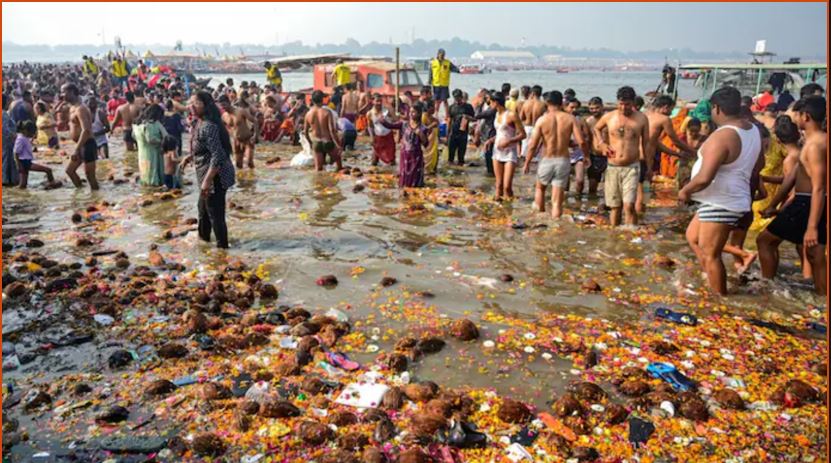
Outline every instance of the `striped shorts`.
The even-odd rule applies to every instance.
[[[714,206],[705,204],[701,204],[697,211],[698,217],[701,222],[721,223],[728,224],[735,227],[746,214],[746,211],[741,212],[731,211]]]

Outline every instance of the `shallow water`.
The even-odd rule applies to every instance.
[[[102,191],[65,187],[50,191],[41,190],[36,172],[29,191],[3,190],[3,241],[25,241],[30,234],[47,242],[42,254],[71,263],[85,256],[74,247],[75,239],[90,228],[79,229],[69,221],[72,212],[105,200],[114,203],[94,234],[102,241],[95,248],[124,250],[135,264],[144,263],[150,244],[158,244],[160,253],[195,270],[212,270],[225,263],[227,257],[238,257],[253,265],[263,264],[280,291],[279,304],[301,303],[312,312],[337,306],[355,320],[376,316],[368,326],[400,334],[420,330],[419,322],[406,322],[393,315],[396,309],[413,310],[408,294],[427,290],[436,297],[421,301],[436,311],[426,312],[421,325],[430,327],[433,317],[470,318],[476,321],[486,311],[532,319],[542,313],[571,314],[635,323],[649,312],[646,302],[658,299],[738,313],[804,313],[807,304],[823,305],[798,279],[792,247],[783,246],[783,280],[772,283],[755,281],[742,285],[732,276],[728,284],[735,295],[721,299],[701,296],[702,282],[682,234],[690,212],[672,206],[672,193],[663,189],[652,195],[643,230],[628,231],[552,219],[531,211],[534,175],[516,175],[515,202],[498,204],[486,199],[492,194],[492,183],[474,152],[468,158],[481,166],[450,170],[440,162],[440,175],[428,180],[428,185],[443,188],[446,196],[424,204],[424,210],[411,206],[421,201],[403,196],[390,176],[384,188],[373,188],[369,175],[357,178],[290,168],[287,161],[300,149],[283,144],[257,146],[257,170],[240,170],[236,187],[228,195],[231,251],[219,251],[197,240],[194,232],[165,241],[164,231],[188,229],[183,220],[196,216],[197,191],[191,184],[182,199],[163,201],[132,181],[118,186],[107,178],[137,172],[135,153],[125,153],[121,141],[111,140],[112,159],[97,163]],[[423,359],[410,370],[417,376],[449,386],[487,386],[543,406],[571,377],[569,360],[532,358],[513,369],[501,369],[513,360],[505,353],[483,354],[478,346],[449,341],[453,350]],[[89,344],[44,355],[24,368],[3,374],[11,381],[101,370],[102,349]],[[24,306],[4,312],[4,334],[30,329],[33,318],[48,328],[48,315],[27,313]],[[569,199],[567,212],[579,222],[588,217],[600,221],[598,198]],[[347,156],[346,165],[369,168],[368,140],[360,139],[357,151]],[[324,274],[335,274],[341,283],[334,289],[321,289],[314,280]],[[649,265],[658,253],[678,262],[673,271]],[[603,287],[603,294],[586,294],[579,286],[591,276]],[[387,289],[377,284],[383,276],[394,276],[400,283]],[[483,339],[498,337],[498,329],[482,323]],[[377,342],[386,351],[396,341],[394,337]],[[357,361],[370,362],[375,354],[355,354]],[[283,161],[268,167],[264,161],[278,154]],[[353,192],[356,182],[368,185],[364,191]],[[512,283],[498,280],[501,274],[513,275]],[[510,227],[518,222],[528,225],[523,230]],[[138,206],[145,199],[155,200],[150,206]],[[381,172],[393,174],[395,167],[383,167]],[[486,195],[470,196],[469,189]],[[193,182],[192,167],[186,177]]]

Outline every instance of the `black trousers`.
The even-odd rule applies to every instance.
[[[214,184],[214,191],[206,197],[201,195],[198,202],[198,229],[200,239],[210,242],[211,236],[212,230],[216,238],[218,248],[228,248],[228,235],[225,215],[226,203],[226,190],[220,187],[219,179],[215,177]]]
[[[453,163],[455,158],[458,157],[458,164],[463,165],[466,152],[468,140],[468,134],[464,132],[458,134],[454,134],[449,137],[448,144],[448,162]]]
[[[493,177],[495,176],[493,164],[492,160],[493,150],[493,143],[485,151],[484,156],[485,154],[485,160],[487,171],[488,177]]]

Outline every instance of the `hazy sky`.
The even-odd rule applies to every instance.
[[[408,42],[414,32],[417,39],[448,39],[454,37],[513,46],[542,44],[584,48],[609,48],[626,51],[687,47],[699,51],[750,51],[758,39],[767,39],[769,49],[783,55],[824,55],[827,11],[824,3],[561,3],[557,4],[525,3],[422,3],[418,4],[348,3],[287,4],[265,3],[165,3],[145,4],[123,3],[4,3],[2,13],[2,40],[25,44],[43,43],[84,44],[102,43],[102,31],[108,45],[117,34],[125,44],[190,42],[276,44],[297,40],[307,43],[341,43],[349,36],[359,41]]]

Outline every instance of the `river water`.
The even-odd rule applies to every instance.
[[[701,314],[715,311],[739,314],[804,314],[809,304],[824,305],[800,280],[792,247],[783,246],[783,280],[773,283],[760,282],[754,269],[749,282],[729,281],[733,296],[721,299],[705,296],[700,275],[682,233],[691,212],[676,207],[672,190],[656,187],[640,231],[609,230],[597,198],[569,199],[566,211],[571,218],[556,222],[531,210],[534,175],[517,175],[514,203],[496,204],[489,199],[494,188],[475,152],[468,157],[480,167],[448,168],[441,161],[439,175],[426,180],[430,188],[407,196],[397,189],[394,167],[381,167],[377,175],[347,176],[290,168],[287,162],[299,149],[286,144],[257,146],[257,169],[239,171],[237,185],[228,195],[231,250],[224,253],[198,241],[194,232],[166,240],[165,231],[187,229],[186,219],[196,217],[197,190],[190,184],[180,199],[160,200],[158,191],[140,187],[133,180],[137,167],[136,153],[126,153],[120,140],[110,140],[111,159],[98,162],[101,192],[66,187],[46,192],[39,185],[38,173],[31,174],[29,191],[3,188],[3,242],[21,243],[34,236],[46,242],[40,252],[60,262],[77,262],[87,255],[73,245],[79,236],[94,235],[97,248],[124,250],[136,266],[145,262],[151,245],[156,244],[162,254],[196,272],[215,271],[232,256],[260,266],[280,290],[279,304],[302,305],[314,313],[335,307],[347,314],[358,330],[385,333],[377,343],[388,351],[399,335],[426,329],[440,319],[470,318],[479,324],[485,338],[497,338],[502,331],[485,320],[486,313],[532,321],[543,315],[573,315],[636,324],[651,312],[648,302],[661,301],[682,305]],[[410,367],[413,375],[447,386],[487,387],[543,407],[573,376],[569,360],[536,358],[518,363],[510,353],[483,354],[478,348],[453,343],[451,353],[426,358]],[[46,382],[80,373],[101,372],[104,350],[90,344],[49,353],[16,371],[3,372],[5,382]],[[50,314],[4,302],[3,336],[20,332],[36,317]],[[71,213],[108,201],[102,220],[81,226],[70,223]],[[345,163],[368,171],[370,151],[368,140],[361,138]],[[20,462],[39,449],[48,449],[56,442],[47,434],[34,436],[29,447],[16,446]],[[322,289],[314,280],[325,274],[334,274],[340,282],[335,289]],[[39,153],[37,158],[61,172],[62,160],[53,154]],[[587,294],[580,286],[591,277],[603,287],[600,293]],[[116,344],[137,349],[141,344],[136,331]],[[659,254],[677,262],[673,269],[652,265]],[[386,289],[377,285],[383,276],[395,277],[399,283]],[[352,353],[359,362],[371,362],[376,354]],[[434,297],[414,302],[413,293],[430,292]],[[38,333],[24,334],[22,339],[37,340]],[[513,282],[500,281],[503,274],[512,275]],[[117,185],[109,178],[131,180]],[[276,155],[283,161],[266,165]]]
[[[515,88],[525,85],[539,85],[543,87],[543,91],[573,89],[577,92],[577,97],[585,104],[591,97],[599,96],[606,102],[613,102],[618,88],[625,85],[632,86],[640,96],[655,90],[660,82],[660,72],[656,71],[647,72],[637,71],[628,72],[614,71],[591,71],[587,70],[558,73],[550,71],[516,71],[502,72],[496,71],[486,74],[452,74],[450,87],[462,89],[472,96],[481,88],[500,89],[503,83],[508,82]],[[312,87],[313,83],[312,72],[290,72],[283,74],[283,87],[287,92]],[[211,76],[214,80],[211,85],[215,86],[229,77],[233,78],[235,83],[254,80],[259,84],[265,84],[265,74],[205,74],[196,76],[202,78]],[[694,100],[700,97],[700,90],[693,86],[693,80],[679,80],[679,99]],[[421,80],[426,83],[426,73],[420,72]]]

